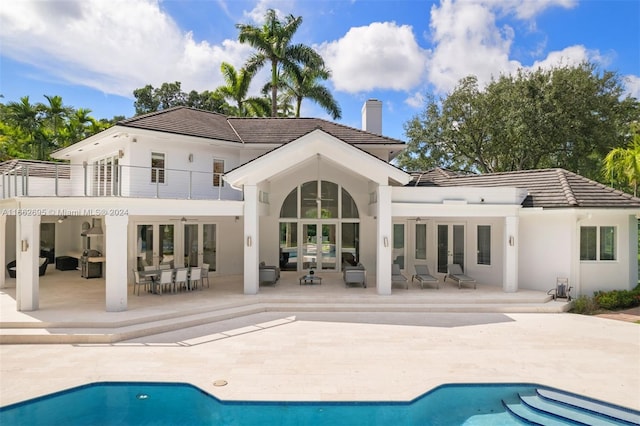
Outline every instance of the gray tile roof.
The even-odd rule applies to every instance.
[[[217,113],[185,107],[176,107],[135,117],[121,121],[118,125],[135,128],[145,129],[225,141],[252,144],[252,143],[283,144],[293,141],[307,134],[316,129],[320,129],[329,134],[350,144],[377,144],[404,145],[403,141],[371,133],[318,118],[252,118],[230,117]]]
[[[227,121],[227,116],[221,114],[184,107],[176,107],[168,109],[138,116],[121,121],[116,124],[129,127],[192,136],[235,142],[240,142],[238,136],[229,125]]]
[[[436,168],[427,172],[412,172],[413,181],[406,186],[435,186],[440,187],[463,186],[500,187],[514,187],[527,189],[529,193],[522,205],[526,207],[561,208],[640,208],[640,199],[563,169],[546,169],[484,174],[463,174]]]

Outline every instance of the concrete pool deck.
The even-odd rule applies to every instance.
[[[440,385],[448,383],[523,382],[550,386],[638,410],[640,406],[640,326],[629,322],[563,313],[410,313],[266,312],[115,344],[55,345],[0,345],[0,406],[92,382],[107,381],[153,381],[190,383],[222,399],[257,400],[305,400],[328,401],[359,400],[410,400]],[[226,380],[228,385],[220,387],[213,386],[215,380]]]

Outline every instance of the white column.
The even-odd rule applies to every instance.
[[[6,260],[6,245],[7,241],[6,234],[6,225],[7,215],[0,215],[0,267],[2,267],[2,271],[0,273],[0,288],[5,288],[7,271],[6,268],[7,261]]]
[[[519,242],[518,235],[518,224],[519,220],[517,216],[507,216],[505,219],[505,227],[504,258],[503,281],[503,292],[518,292],[518,246]]]
[[[377,203],[377,263],[376,267],[377,285],[377,293],[381,295],[390,295],[392,289],[391,274],[392,252],[393,239],[392,230],[391,201],[391,187],[384,185],[378,186]]]
[[[128,216],[104,216],[105,226],[104,232],[105,236],[105,253],[106,261],[105,266],[106,312],[118,312],[127,310],[127,295],[128,271],[127,252],[128,254],[127,240]]]
[[[257,185],[244,185],[244,236],[243,240],[244,254],[244,294],[257,294],[259,287],[259,241],[258,237],[259,233],[258,191]]]
[[[16,216],[16,299],[18,311],[34,311],[39,309],[39,269],[40,235],[40,228],[41,216]]]

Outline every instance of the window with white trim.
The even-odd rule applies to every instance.
[[[617,230],[615,226],[580,226],[580,261],[615,261],[617,258],[617,252],[616,248],[617,242]]]
[[[153,152],[151,154],[151,183],[165,183],[165,153]]]
[[[213,159],[213,187],[224,187],[224,182],[222,176],[224,173],[224,160],[218,159]]]

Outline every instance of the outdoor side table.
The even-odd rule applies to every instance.
[[[301,285],[305,284],[306,285],[321,284],[322,282],[322,278],[316,275],[304,275],[299,278],[299,284]]]

